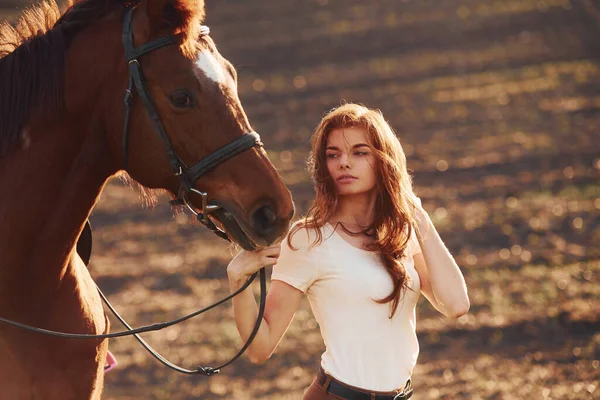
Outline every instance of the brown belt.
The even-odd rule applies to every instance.
[[[395,394],[386,394],[365,390],[347,385],[337,380],[329,375],[320,367],[317,377],[317,381],[320,386],[324,388],[326,392],[347,400],[407,400],[412,396],[413,392],[410,378],[407,382],[404,388],[400,390]]]

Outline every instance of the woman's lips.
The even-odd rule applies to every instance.
[[[353,176],[347,175],[338,177],[336,181],[340,183],[349,183],[353,182],[359,178]]]

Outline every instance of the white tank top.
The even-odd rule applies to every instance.
[[[374,391],[390,391],[402,387],[411,376],[419,353],[419,346],[416,335],[416,324],[415,307],[420,293],[420,281],[414,266],[413,256],[421,251],[416,236],[411,237],[405,257],[402,262],[410,278],[409,287],[404,293],[393,318],[389,319],[390,303],[380,304],[373,300],[388,297],[393,287],[391,279],[384,268],[378,255],[353,246],[334,231],[330,224],[322,228],[323,242],[309,250],[316,233],[302,229],[292,236],[292,245],[299,250],[293,251],[287,244],[287,238],[283,241],[280,258],[273,268],[272,279],[285,282],[307,294],[314,315],[319,325],[326,349],[321,358],[321,365],[327,373],[346,384]]]

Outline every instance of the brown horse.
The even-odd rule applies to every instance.
[[[217,166],[211,165],[199,179],[185,179],[187,168],[252,131],[237,95],[235,68],[218,53],[212,40],[200,30],[205,8],[201,0],[81,0],[61,15],[53,0],[49,0],[23,15],[15,30],[6,24],[0,27],[0,316],[42,328],[65,332],[96,334],[108,332],[109,326],[93,281],[75,249],[79,235],[107,180],[125,168],[131,177],[147,188],[164,188],[178,197],[185,197],[191,207],[206,210],[205,198],[198,193],[208,192],[211,202],[221,207],[216,220],[234,240],[247,247],[260,248],[276,241],[286,233],[294,210],[290,194],[260,145],[245,148]],[[0,324],[0,399],[97,399],[101,397],[107,340],[77,340],[51,337]],[[133,7],[131,27],[136,48],[166,37],[172,38],[138,57],[125,54],[122,35],[124,15]],[[126,113],[123,102],[132,69],[139,66],[149,97],[133,96],[130,113]],[[148,99],[157,113],[158,119],[147,108]],[[156,132],[164,127],[166,138]],[[123,125],[129,137],[123,140]]]

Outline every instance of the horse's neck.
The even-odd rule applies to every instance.
[[[64,125],[46,128],[44,132],[28,132],[32,139],[27,148],[16,152],[0,160],[0,183],[3,193],[0,204],[0,284],[1,302],[8,299],[4,296],[13,291],[17,295],[25,283],[28,288],[27,293],[46,293],[57,290],[56,286],[64,276],[79,234],[110,172],[106,164],[101,135],[79,131],[77,127]]]
[[[117,60],[111,60],[109,55],[122,51],[118,29],[118,20],[116,16],[96,24],[115,24],[103,30],[108,34],[98,35],[99,28],[91,28],[78,34],[71,44],[65,59],[65,74],[64,78],[66,110],[59,121],[43,121],[33,115],[28,126],[22,134],[24,148],[0,159],[0,266],[0,292],[14,288],[14,284],[27,282],[30,289],[53,290],[49,282],[58,282],[65,274],[79,234],[108,177],[116,172],[115,166],[111,164],[105,133],[105,116],[113,111],[101,109],[99,98]],[[103,63],[90,54],[89,48],[103,48],[106,52]],[[0,298],[0,307],[7,296],[3,294]]]
[[[107,59],[119,43],[120,30],[117,22],[107,21],[116,26],[104,29],[97,24],[78,34],[71,43],[65,62],[65,100],[67,112],[60,114],[60,121],[48,121],[32,115],[22,135],[23,148],[0,158],[0,316],[43,328],[65,332],[100,333],[108,330],[99,295],[85,267],[75,252],[77,238],[106,181],[119,168],[111,158],[106,137],[107,129],[104,114],[116,121],[122,120],[113,110],[106,110],[100,99],[109,86],[105,82],[116,85],[114,79],[107,79],[116,62]],[[28,335],[19,330],[1,325],[0,330],[0,359],[6,355],[7,360],[0,361],[0,374],[11,382],[7,398],[98,398],[102,385],[102,370],[107,342],[87,341],[61,341],[41,335]],[[104,55],[92,54],[88,49],[103,49]]]

